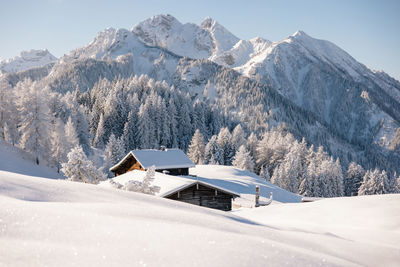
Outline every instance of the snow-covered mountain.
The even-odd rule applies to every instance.
[[[207,18],[199,25],[188,23],[183,24],[170,15],[158,15],[139,23],[130,30],[109,28],[99,33],[91,43],[72,51],[57,62],[48,76],[42,80],[43,85],[59,92],[72,91],[78,88],[82,91],[91,90],[99,79],[105,78],[109,80],[144,74],[157,81],[166,81],[169,85],[188,93],[193,97],[200,98],[221,109],[230,117],[246,126],[251,131],[259,132],[268,127],[283,123],[299,138],[304,137],[311,143],[324,146],[329,152],[347,162],[360,157],[367,167],[387,163],[393,168],[400,160],[400,83],[383,72],[373,71],[357,61],[342,49],[330,42],[313,38],[300,30],[282,41],[274,42],[258,37],[248,40],[241,40],[211,18]],[[35,78],[39,74],[23,72],[17,76],[8,76],[8,80],[13,84],[25,77]]]
[[[21,52],[19,56],[5,60],[0,60],[0,72],[7,73],[12,73],[22,71],[29,69],[38,67],[42,67],[48,64],[56,62],[58,59],[54,56],[46,49],[44,50],[35,50],[25,51]]]
[[[170,15],[159,15],[150,18],[140,23],[132,28],[132,32],[142,41],[148,45],[162,47],[181,56],[186,56],[192,58],[210,58],[215,57],[232,48],[239,40],[239,39],[214,20],[208,17],[202,22],[200,26],[192,23],[181,24],[177,19]]]

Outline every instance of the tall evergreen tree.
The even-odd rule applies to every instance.
[[[363,178],[365,174],[365,170],[358,164],[354,162],[351,162],[348,168],[347,173],[347,174],[344,185],[345,189],[345,196],[356,196],[363,180]]]
[[[200,132],[197,128],[192,138],[188,151],[188,157],[196,164],[204,164],[205,158],[204,160],[205,155],[205,151],[204,138],[202,134]]]
[[[251,171],[249,172],[254,172],[254,162],[252,158],[246,148],[245,145],[241,145],[235,155],[233,159],[232,165],[236,167],[241,169]]]
[[[96,132],[93,142],[93,146],[97,148],[103,149],[105,145],[105,137],[106,133],[104,127],[104,117],[102,113],[100,116],[100,117]]]
[[[49,117],[50,119],[49,109],[46,102],[46,97],[43,93],[43,91],[36,82],[32,82],[27,80],[17,85],[18,89],[18,110],[22,120],[20,124],[19,130],[21,134],[20,144],[21,148],[34,154],[36,163],[39,164],[39,159],[42,158],[48,159],[49,151]]]
[[[215,135],[213,135],[210,139],[205,148],[205,163],[213,165],[218,165],[223,164],[223,152],[220,148],[217,141],[217,136]]]
[[[234,156],[234,149],[232,146],[231,137],[232,139],[231,133],[230,133],[228,128],[222,128],[219,133],[217,141],[220,148],[223,154],[222,161],[223,165],[227,165],[227,166],[231,165],[233,156]]]
[[[244,144],[246,143],[246,139],[245,133],[242,128],[240,124],[238,124],[234,129],[232,133],[232,146],[235,152]]]
[[[109,170],[108,169],[119,162],[125,155],[125,145],[122,138],[121,137],[117,139],[114,134],[111,134],[111,135],[105,149],[105,169]]]

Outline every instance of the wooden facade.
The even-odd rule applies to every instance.
[[[215,209],[218,209],[224,211],[230,211],[232,208],[232,199],[239,196],[238,195],[216,188],[210,185],[206,185],[202,183],[197,182],[184,189],[174,192],[164,197],[170,199],[183,202]]]
[[[117,176],[133,170],[144,170],[144,169],[136,159],[132,156],[130,156],[121,164],[120,165],[117,169],[113,170],[113,171],[116,177]]]

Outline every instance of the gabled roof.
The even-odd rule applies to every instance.
[[[133,150],[128,153],[119,163],[110,168],[110,172],[115,170],[130,157],[133,156],[140,164],[144,169],[147,169],[154,165],[156,170],[163,169],[167,169],[188,168],[195,167],[195,165],[187,156],[182,150],[178,149],[168,149],[162,150],[149,149],[145,150]]]
[[[194,181],[191,183],[185,184],[181,186],[169,191],[165,193],[160,195],[162,197],[168,197],[174,194],[179,191],[181,191],[192,186],[197,184],[202,185],[206,187],[220,191],[229,195],[231,195],[234,197],[240,197],[240,195],[235,192],[219,187],[205,182],[199,181]]]

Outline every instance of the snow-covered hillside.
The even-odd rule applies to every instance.
[[[303,247],[308,247],[317,242],[326,249],[330,249],[334,253],[341,254],[347,258],[357,258],[357,262],[367,266],[397,266],[400,261],[400,195],[380,195],[325,199],[310,203],[278,205],[273,205],[256,209],[243,209],[233,212],[237,215],[272,228],[277,228],[286,231],[291,231],[296,235],[302,235],[299,233],[308,233],[308,237],[304,241]],[[339,251],[335,249],[335,245],[345,240],[351,244],[348,248],[344,247]],[[321,242],[321,236],[329,236],[336,240],[326,243]]]
[[[396,266],[400,260],[399,243],[399,196],[394,195],[325,200],[309,204],[282,204],[235,213],[228,213],[147,195],[74,182],[33,177],[4,171],[0,172],[0,266],[86,265],[107,266],[114,265],[159,266],[186,265],[189,261],[191,266],[280,266],[284,265],[307,266]],[[240,217],[235,214],[246,216],[251,220]]]
[[[230,166],[210,165],[196,165],[196,167],[188,169],[191,176],[175,176],[167,175],[162,173],[156,172],[154,182],[151,184],[160,187],[160,191],[157,195],[161,196],[170,191],[184,185],[192,183],[197,180],[203,182],[225,189],[232,191],[240,195],[240,198],[236,198],[234,202],[234,206],[250,207],[254,206],[256,186],[260,186],[260,201],[267,201],[272,191],[275,204],[280,202],[284,203],[301,202],[301,196],[294,194],[283,189],[264,180],[253,173]],[[145,175],[144,171],[135,170],[113,178],[114,181],[123,185],[130,180],[142,181]],[[109,181],[104,181],[99,185],[103,187],[112,187]]]
[[[36,164],[33,156],[30,154],[22,150],[7,143],[2,139],[0,137],[0,171],[4,171],[16,173],[33,176],[39,177],[54,178],[63,178],[63,176],[55,171],[45,166]]]
[[[35,50],[25,51],[21,52],[19,56],[5,60],[0,60],[0,72],[6,73],[23,71],[31,68],[40,67],[47,65],[47,64],[56,62],[57,58],[52,55],[47,49],[43,50]]]

